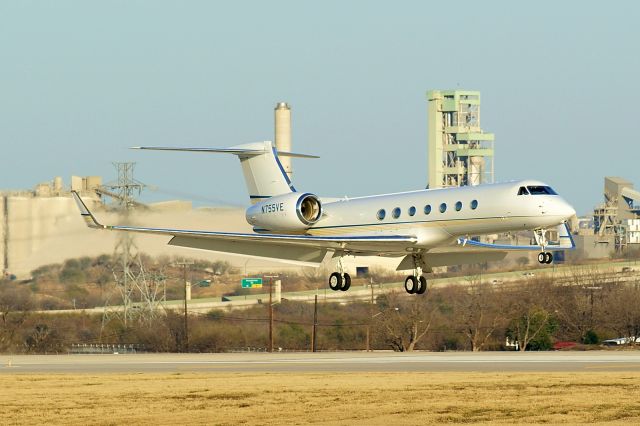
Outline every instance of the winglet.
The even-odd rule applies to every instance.
[[[106,229],[107,227],[99,223],[93,215],[89,210],[76,191],[71,191],[73,197],[80,211],[81,215],[88,227],[98,229]]]

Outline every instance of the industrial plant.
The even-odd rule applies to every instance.
[[[620,177],[605,177],[603,194],[604,202],[596,206],[591,217],[583,217],[579,219],[576,231],[577,254],[586,258],[597,258],[606,257],[613,253],[620,253],[629,252],[640,248],[640,207],[636,203],[640,202],[640,192],[636,191],[632,182]]]
[[[122,220],[116,206],[123,200],[117,182],[104,183],[101,176],[72,177],[67,186],[60,176],[49,182],[37,184],[33,190],[0,191],[0,267],[6,277],[28,278],[32,270],[44,265],[63,261],[69,258],[113,253],[118,237],[89,231],[77,215],[77,208],[70,196],[70,191],[77,191],[93,205],[107,221]],[[436,188],[494,183],[494,134],[485,132],[481,126],[480,92],[465,90],[431,90],[426,93],[427,107],[427,188]],[[622,178],[604,177],[604,202],[595,208],[591,217],[576,218],[573,228],[578,249],[570,256],[582,258],[602,258],[640,246],[640,207],[636,204],[640,198],[632,183]],[[128,219],[135,221],[143,214],[147,224],[167,227],[187,218],[193,226],[204,230],[211,229],[214,217],[217,230],[251,232],[240,209],[222,207],[194,209],[189,201],[174,201],[145,205],[129,194],[126,202],[134,206]],[[290,105],[279,101],[274,108],[274,142],[279,151],[292,151],[292,118]],[[169,254],[200,258],[212,258],[210,253],[167,246],[152,236],[136,236],[136,243],[140,250],[151,255]],[[265,260],[250,260],[217,253],[215,257],[246,268],[249,261],[252,268],[286,269],[290,267]],[[395,262],[377,258],[363,258],[357,262],[346,259],[347,267],[354,271],[366,271],[371,264],[394,269]],[[118,178],[134,181],[132,163],[115,164]],[[290,157],[282,157],[281,163],[290,180],[293,173]],[[520,236],[496,236],[492,240],[512,240]]]
[[[427,92],[428,110],[428,188],[452,187],[469,185],[473,186],[481,184],[494,182],[493,155],[494,134],[483,132],[480,123],[480,92],[460,90],[448,91],[434,91]]]

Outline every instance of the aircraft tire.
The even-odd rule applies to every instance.
[[[415,293],[416,294],[424,294],[427,290],[427,288],[428,284],[426,279],[424,276],[420,276],[418,279],[419,287]]]
[[[546,252],[545,255],[545,263],[547,264],[551,264],[553,261],[553,254],[550,252]]]
[[[545,252],[540,252],[538,255],[538,262],[541,264],[547,263],[546,262],[547,257]]]
[[[337,272],[335,272],[330,275],[329,280],[329,286],[331,290],[336,291],[341,290],[343,284],[342,276]]]
[[[343,276],[343,280],[342,285],[340,289],[342,291],[346,291],[350,288],[351,284],[351,278],[349,274],[348,273],[344,273]]]
[[[409,275],[405,280],[404,285],[405,291],[409,294],[415,294],[418,289],[418,280],[415,276],[411,275]]]

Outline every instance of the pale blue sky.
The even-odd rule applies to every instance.
[[[360,195],[417,189],[426,185],[426,89],[462,88],[482,91],[482,123],[485,130],[496,133],[496,179],[534,178],[549,182],[583,214],[601,201],[604,175],[620,175],[640,184],[640,145],[638,137],[640,86],[640,7],[637,2],[531,2],[525,7],[522,2],[330,1],[215,2],[211,1],[0,1],[0,188],[28,188],[61,174],[68,184],[70,174],[115,177],[111,161],[137,161],[137,178],[168,192],[148,195],[150,199],[175,198],[178,191],[197,197],[246,205],[246,192],[237,160],[223,156],[129,151],[126,147],[136,145],[228,146],[273,138],[273,106],[282,99],[293,106],[293,143],[295,151],[321,155],[320,160],[296,160],[294,181],[299,189],[325,195]]]

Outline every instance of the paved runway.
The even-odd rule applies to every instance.
[[[82,355],[0,355],[0,374],[31,373],[123,373],[153,372],[162,373],[189,372],[297,372],[498,372],[522,371],[527,372],[578,372],[619,371],[640,372],[640,351],[589,351],[585,352],[539,352],[535,353],[495,352],[469,353],[464,352],[430,353],[426,352],[406,353],[381,352],[371,353],[358,352],[338,353],[283,353],[191,354]]]

